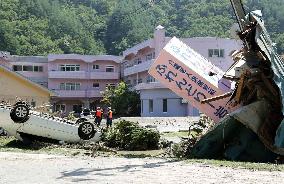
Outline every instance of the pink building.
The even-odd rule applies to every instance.
[[[102,94],[105,90],[107,86],[116,86],[120,79],[120,67],[121,57],[115,56],[105,55],[95,56],[87,55],[65,54],[60,54],[58,55],[48,55],[48,88],[58,94],[58,97],[52,99],[52,103],[54,106],[56,111],[62,110],[64,112],[68,112],[72,111],[79,112],[84,108],[89,108],[93,109],[98,106],[102,98]]]
[[[39,84],[45,87],[49,86],[48,85],[48,66],[47,57],[43,56],[23,56],[11,55],[7,51],[4,55],[2,52],[2,58],[5,58],[5,62],[3,63],[2,64],[24,76],[30,80]]]
[[[186,116],[191,115],[198,116],[199,114],[198,110],[194,108],[184,100],[159,83],[152,77],[148,74],[148,70],[154,60],[159,54],[161,50],[168,42],[172,37],[165,37],[165,30],[162,26],[158,26],[155,30],[153,38],[136,45],[128,49],[123,52],[122,74],[124,80],[131,86],[140,91],[141,107],[141,116]],[[233,51],[241,48],[241,42],[231,39],[211,37],[199,37],[197,38],[180,38],[180,40],[187,44],[196,51],[202,55],[224,71],[228,69],[233,62],[229,55]],[[224,81],[220,81],[220,87],[225,88],[230,88],[230,84]]]
[[[50,100],[53,105],[54,111],[62,111],[67,115],[70,111],[81,112],[82,108],[89,108],[93,109],[100,104],[100,100],[102,99],[102,94],[105,90],[107,86],[116,86],[120,80],[120,64],[122,58],[118,56],[102,55],[95,56],[87,55],[65,54],[59,54],[57,55],[51,54],[46,57],[44,56],[19,56],[11,55],[7,52],[0,52],[0,64],[5,66],[33,81],[44,86],[53,91],[58,95]]]

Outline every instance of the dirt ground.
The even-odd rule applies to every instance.
[[[284,172],[272,171],[274,172],[264,171],[255,171],[243,169],[235,169],[224,167],[218,167],[195,163],[188,163],[184,161],[172,161],[164,159],[150,158],[132,158],[110,157],[99,157],[93,158],[57,156],[42,154],[29,154],[5,152],[0,152],[0,183],[7,184],[11,183],[16,184],[21,183],[38,184],[67,183],[112,183],[116,184],[135,183],[161,183],[165,184],[169,183],[173,184],[180,183],[240,183],[244,184],[249,183],[283,183],[284,179]]]

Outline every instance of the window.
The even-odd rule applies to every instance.
[[[23,69],[22,65],[14,65],[13,67],[13,71],[22,71]]]
[[[38,72],[39,70],[39,66],[34,66],[34,72]]]
[[[24,65],[23,67],[23,71],[33,71],[33,66],[28,65]]]
[[[38,66],[38,70],[39,72],[43,72],[43,66]]]
[[[163,111],[165,114],[168,110],[168,105],[167,107],[168,102],[167,104],[167,99],[163,99]]]
[[[74,103],[73,108],[74,113],[81,113],[82,111],[82,105],[75,104]]]
[[[60,83],[60,90],[65,90],[65,83]]]
[[[60,90],[69,90],[73,91],[76,90],[80,90],[80,83],[60,83]]]
[[[142,78],[138,79],[138,84],[142,83],[144,81],[141,79]]]
[[[154,78],[151,76],[147,76],[147,83],[155,82],[155,78]]]
[[[94,88],[98,89],[100,87],[99,83],[93,83],[93,88]]]
[[[106,72],[114,72],[114,66],[113,66],[109,65],[111,66],[106,66]]]
[[[153,111],[153,100],[151,99],[149,99],[149,113],[152,113]]]
[[[43,66],[39,66],[23,65],[14,65],[13,67],[13,71],[22,71],[37,72],[42,72],[43,70]]]
[[[55,107],[55,111],[58,112],[63,111],[61,112],[65,112],[65,108],[66,110],[65,105],[66,104],[57,104]]]
[[[93,70],[99,70],[99,65],[93,65]]]
[[[36,107],[36,102],[35,101],[31,101],[31,105],[32,107]]]
[[[141,58],[136,58],[134,61],[134,65],[136,65],[142,63],[142,62]]]
[[[143,113],[143,100],[141,100],[141,113]]]
[[[60,67],[60,71],[80,71],[80,65],[70,64],[66,64],[64,65],[60,65],[59,69]]]
[[[224,49],[209,49],[208,52],[208,56],[211,57],[224,57]]]
[[[147,54],[146,57],[146,61],[148,61],[155,58],[155,53],[149,53],[151,54]]]
[[[136,85],[137,83],[137,79],[133,79],[133,83],[131,84]]]

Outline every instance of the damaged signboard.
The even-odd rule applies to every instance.
[[[231,93],[226,93],[218,87],[218,84],[224,74],[224,72],[198,53],[196,52],[187,45],[174,37],[169,42],[163,49],[158,57],[152,65],[148,72],[151,75],[159,81],[178,95],[187,100],[196,108],[204,113],[216,122],[217,122],[227,114],[235,109],[232,103],[227,103]],[[208,101],[205,103],[200,103],[205,99],[209,99],[216,96],[224,95],[229,97],[215,101]]]

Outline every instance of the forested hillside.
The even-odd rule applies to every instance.
[[[13,54],[24,55],[45,55],[49,53],[67,53],[90,54],[119,54],[125,49],[148,38],[152,37],[154,28],[160,24],[166,28],[168,36],[186,37],[203,36],[210,36],[229,37],[229,30],[235,20],[229,0],[0,0],[0,50],[8,51]],[[280,52],[284,52],[284,0],[245,0],[246,9],[259,9],[263,10],[264,18],[267,23],[267,27]]]

